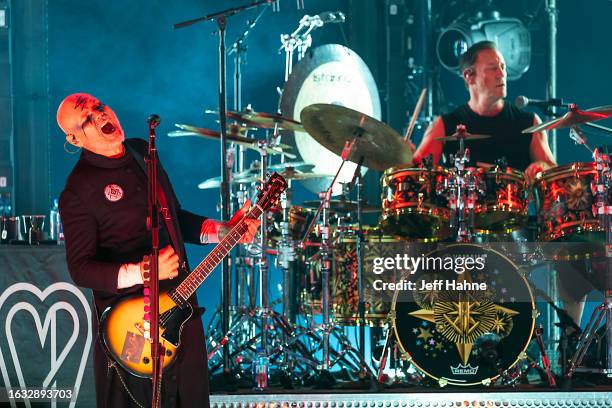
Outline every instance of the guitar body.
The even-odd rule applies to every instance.
[[[196,290],[206,278],[237,243],[248,230],[247,219],[256,219],[273,206],[277,206],[282,192],[286,189],[287,184],[283,177],[274,172],[260,190],[257,204],[239,221],[231,229],[222,240],[192,272],[175,288],[171,289],[172,297],[165,291],[159,297],[160,333],[160,341],[166,350],[163,362],[164,369],[174,362],[180,342],[180,336],[184,324],[193,314],[193,309],[187,300],[193,296]],[[144,338],[144,297],[135,295],[124,298],[103,312],[100,324],[100,336],[108,355],[130,373],[136,376],[148,378],[152,377],[153,365],[150,342]],[[179,307],[172,299],[176,299],[183,307]]]
[[[119,363],[123,368],[135,376],[148,378],[152,377],[153,363],[151,352],[151,343],[144,338],[144,300],[142,296],[135,295],[123,299],[103,312],[100,324],[100,331],[104,346],[113,359]],[[165,355],[162,363],[164,369],[174,362],[180,342],[180,336],[184,323],[193,315],[193,308],[188,302],[183,309],[179,308],[173,300],[168,296],[167,292],[162,292],[159,298],[160,330],[160,343],[165,347]]]

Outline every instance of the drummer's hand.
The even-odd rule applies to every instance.
[[[247,200],[241,209],[236,212],[232,217],[229,222],[222,224],[219,231],[219,239],[221,240],[229,231],[232,228],[249,212],[251,205],[251,201]],[[245,222],[248,228],[247,232],[243,235],[239,241],[239,243],[252,243],[261,221],[257,219],[246,218]]]
[[[552,167],[547,162],[543,161],[537,161],[532,163],[525,169],[525,178],[527,182],[531,184],[535,178],[537,174],[538,173],[546,170]]]

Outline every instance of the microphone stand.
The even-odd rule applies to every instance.
[[[159,341],[159,273],[158,266],[159,244],[159,214],[157,184],[157,154],[155,142],[156,138],[155,129],[160,123],[159,115],[151,114],[147,120],[149,135],[148,157],[146,161],[147,165],[148,183],[148,208],[147,225],[151,231],[152,243],[151,247],[150,274],[151,307],[150,312],[151,340],[151,357],[153,361],[152,383],[153,387],[152,396],[152,407],[155,408],[159,406],[160,402],[164,351],[162,346]]]
[[[221,194],[221,217],[223,221],[229,220],[229,188],[227,166],[227,111],[226,88],[226,64],[225,37],[227,18],[246,10],[263,5],[271,5],[275,0],[262,0],[242,6],[235,7],[194,19],[174,24],[175,29],[184,28],[203,21],[215,20],[218,26],[219,42],[218,55],[219,61],[219,86],[218,90],[219,106],[220,136],[221,171],[221,184],[220,188]],[[229,261],[226,256],[222,261],[222,290],[221,294],[222,302],[221,316],[223,333],[227,333],[230,328],[231,279],[229,268]],[[225,374],[229,374],[231,370],[230,365],[230,355],[228,347],[223,347],[223,370]]]

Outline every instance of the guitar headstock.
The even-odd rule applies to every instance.
[[[281,194],[287,187],[287,181],[279,174],[274,171],[268,178],[259,191],[257,204],[265,211],[269,210],[271,208],[278,206]]]

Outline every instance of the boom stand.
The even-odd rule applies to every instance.
[[[219,60],[219,86],[218,90],[219,102],[220,136],[221,174],[221,218],[225,221],[229,220],[229,205],[230,199],[227,166],[227,119],[226,81],[225,34],[226,30],[227,18],[246,10],[263,5],[268,5],[272,3],[272,0],[261,0],[244,6],[236,7],[173,25],[175,29],[183,28],[204,21],[215,20],[218,26],[219,44],[218,56]],[[222,262],[222,329],[225,334],[229,331],[231,292],[231,286],[229,264],[228,259],[224,258]],[[229,374],[230,370],[229,350],[224,347],[223,354],[223,362],[224,372]]]

